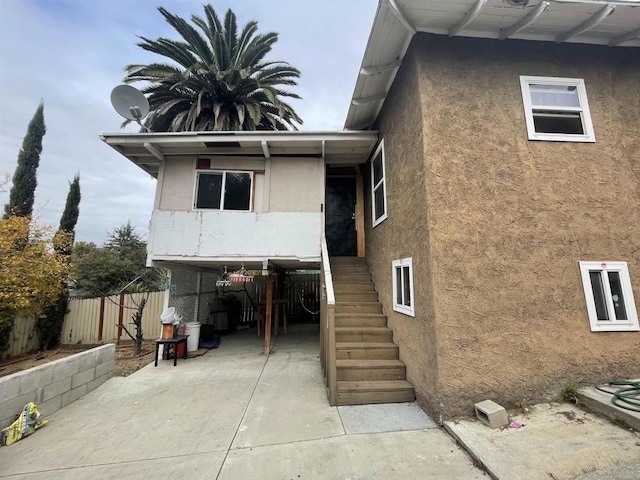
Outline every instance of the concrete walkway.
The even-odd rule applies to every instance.
[[[49,424],[35,434],[11,446],[0,448],[0,477],[16,479],[125,479],[176,478],[233,480],[264,479],[477,479],[490,477],[473,466],[469,456],[414,404],[330,408],[327,402],[318,356],[318,326],[292,326],[288,335],[280,335],[269,358],[262,354],[262,340],[251,330],[222,337],[222,345],[201,357],[179,361],[175,368],[170,361],[162,361],[156,369],[152,364],[126,378],[114,378],[81,399],[48,417]]]

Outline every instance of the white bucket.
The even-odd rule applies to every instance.
[[[197,322],[188,322],[184,324],[184,334],[189,336],[187,340],[187,351],[192,352],[198,350],[201,323]]]

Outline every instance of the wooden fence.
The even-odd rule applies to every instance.
[[[10,334],[8,350],[3,353],[2,358],[18,356],[37,350],[39,344],[38,339],[38,335],[35,328],[36,322],[34,318],[25,318],[19,317],[14,320],[14,325]]]
[[[127,334],[116,326],[121,321],[133,335],[136,329],[131,323],[131,316],[135,313],[136,305],[142,297],[142,293],[131,295],[125,294],[106,297],[83,299],[70,298],[68,307],[69,311],[65,317],[61,338],[62,343],[93,343],[117,341],[121,339],[128,340]],[[162,312],[165,292],[150,292],[147,304],[144,309],[142,327],[145,338],[159,338],[161,331],[160,316]]]

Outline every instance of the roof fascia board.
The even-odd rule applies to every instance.
[[[325,140],[330,141],[355,141],[377,137],[377,132],[371,131],[351,131],[317,132],[294,132],[255,135],[249,132],[242,132],[226,135],[212,135],[208,132],[184,132],[179,135],[160,133],[133,133],[103,134],[99,136],[108,145],[119,145],[152,143],[156,146],[167,143],[200,143],[209,142],[213,143],[233,141],[237,142],[254,143],[261,148],[261,141],[293,143]]]

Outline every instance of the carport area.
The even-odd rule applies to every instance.
[[[469,457],[414,404],[342,407],[328,406],[319,358],[318,325],[292,325],[287,335],[278,335],[270,355],[263,354],[263,340],[251,329],[223,337],[220,347],[200,357],[180,360],[175,368],[172,361],[162,361],[156,369],[152,363],[127,378],[113,378],[94,391],[48,417],[49,425],[10,447],[0,448],[0,478],[72,479],[96,478],[107,479],[187,478],[198,479],[289,479],[366,478],[403,479],[416,477],[469,479],[489,478],[474,466]]]

